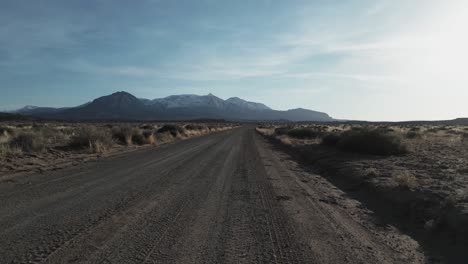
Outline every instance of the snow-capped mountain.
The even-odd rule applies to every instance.
[[[246,101],[237,97],[231,97],[225,101],[225,103],[227,106],[228,107],[235,107],[242,108],[248,110],[260,111],[265,110],[270,110],[272,109],[263,104],[259,103]]]
[[[225,101],[211,94],[205,95],[207,96],[202,96],[190,94],[184,95],[174,95],[163,98],[153,99],[151,102],[154,104],[159,104],[169,109],[174,108],[197,107],[211,107],[221,109],[224,107],[224,103]]]
[[[100,97],[90,102],[77,107],[63,108],[33,107],[29,106],[18,110],[17,113],[45,118],[64,119],[80,120],[105,119],[146,120],[180,120],[201,119],[210,118],[215,119],[238,120],[279,120],[302,121],[333,121],[331,117],[324,113],[314,111],[305,109],[296,109],[285,111],[280,111],[274,110],[261,103],[251,102],[235,97],[224,100],[211,94],[202,96],[194,95],[175,95],[151,100],[136,97],[126,92],[118,92],[107,96]]]

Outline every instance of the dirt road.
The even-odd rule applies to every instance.
[[[0,263],[410,263],[425,262],[416,242],[389,226],[380,226],[374,222],[370,213],[357,202],[348,198],[323,178],[303,171],[283,154],[272,151],[264,140],[249,126],[97,161],[49,173],[18,177],[0,184]]]

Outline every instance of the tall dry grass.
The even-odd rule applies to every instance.
[[[111,132],[106,129],[98,129],[92,126],[86,126],[80,128],[76,131],[75,135],[73,135],[70,141],[69,146],[73,148],[83,148],[88,149],[92,153],[105,153],[111,148],[114,143]]]

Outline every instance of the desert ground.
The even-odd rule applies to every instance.
[[[452,257],[449,262],[454,262],[467,259],[465,255],[468,231],[468,126],[454,125],[421,125],[413,124],[397,125],[347,124],[325,125],[301,124],[291,125],[265,124],[256,128],[257,132],[267,138],[279,149],[289,154],[305,168],[326,178],[349,195],[358,200],[387,223],[397,226],[420,241],[428,251]]]
[[[8,176],[35,171],[39,173],[46,171],[54,170],[88,161],[121,153],[134,151],[146,147],[155,147],[198,136],[230,129],[239,125],[234,123],[163,123],[159,122],[145,123],[102,123],[38,122],[0,122],[0,175]]]
[[[466,224],[467,156],[466,128],[459,126],[387,126],[290,124],[253,124],[151,123],[43,123],[2,123],[0,165],[0,254],[3,263],[465,263],[467,255],[465,245]]]

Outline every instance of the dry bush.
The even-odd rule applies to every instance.
[[[279,128],[275,128],[274,133],[275,135],[279,135],[279,136],[283,135],[287,135],[290,130],[292,130],[292,127],[277,127]]]
[[[165,133],[157,133],[155,134],[156,140],[156,142],[161,143],[166,143],[174,141],[174,137],[168,132],[163,132]]]
[[[87,148],[93,153],[103,153],[107,151],[111,148],[114,143],[111,133],[106,129],[98,129],[95,127],[89,126],[79,128],[76,132],[72,137],[69,143],[69,146],[75,148]]]
[[[152,130],[146,130],[144,131],[143,131],[142,135],[143,135],[147,143],[148,144],[152,144],[152,145],[156,144],[156,138]]]
[[[185,126],[185,129],[188,130],[205,130],[208,128],[204,125],[198,124],[189,124]]]
[[[188,136],[198,136],[206,133],[210,131],[208,127],[206,125],[200,124],[188,124],[184,126],[185,130],[185,134]]]
[[[140,126],[140,129],[146,130],[150,130],[154,129],[154,125],[144,124]]]
[[[411,173],[407,171],[402,171],[397,173],[392,176],[393,181],[398,185],[396,186],[407,188],[415,188],[419,186],[419,184],[417,178]]]
[[[386,156],[391,155],[398,155],[408,153],[408,146],[403,142],[398,134],[390,133],[369,129],[359,129],[357,130],[350,130],[342,133],[337,145],[340,149],[347,151],[369,154]]]
[[[468,143],[468,133],[463,133],[463,135],[461,137],[462,142],[464,142]]]
[[[133,134],[131,139],[133,144],[139,145],[143,145],[148,144],[148,143],[147,139],[142,135],[144,134]]]
[[[44,133],[43,134],[44,136],[47,140],[50,145],[64,145],[68,142],[72,135],[72,132],[70,135],[70,131],[67,131],[67,133],[64,133],[63,130],[55,129],[47,131]]]
[[[397,128],[386,126],[379,126],[374,129],[380,133],[389,133],[396,132],[397,130],[401,131],[401,128]]]
[[[337,133],[330,133],[328,134],[322,138],[321,144],[323,145],[330,146],[336,146],[339,141],[340,141],[341,137],[341,135]]]
[[[287,132],[287,135],[293,138],[304,139],[308,139],[319,138],[323,137],[324,133],[321,129],[313,127],[314,128],[296,128],[292,129]]]
[[[0,157],[3,157],[13,155],[18,155],[22,154],[22,150],[20,148],[13,146],[8,145],[10,144],[0,144]]]
[[[185,129],[182,127],[178,125],[174,125],[168,124],[170,125],[165,125],[159,129],[158,128],[157,133],[166,133],[166,132],[170,133],[173,137],[177,137],[179,135],[184,135],[185,133]]]
[[[129,125],[121,125],[119,126],[113,127],[112,131],[112,135],[119,143],[127,145],[131,145],[133,142],[132,140],[134,136],[135,135],[139,134],[139,130],[136,128]]]
[[[293,143],[289,137],[282,135],[284,136],[279,136],[278,138],[282,144],[286,145],[291,146]]]
[[[365,171],[365,175],[370,178],[374,178],[380,176],[380,172],[375,168],[367,168]]]
[[[407,138],[408,139],[412,139],[421,138],[422,136],[419,132],[411,130],[409,131],[405,134],[406,139]]]
[[[21,132],[11,140],[9,144],[11,148],[18,148],[26,152],[38,152],[42,151],[46,148],[46,144],[47,142],[43,135],[39,132]]]
[[[6,128],[0,127],[0,144],[8,143],[10,140],[12,136],[11,135]]]
[[[222,127],[221,125],[208,125],[207,128],[210,132],[214,132],[226,130],[226,127]]]
[[[262,135],[267,136],[272,136],[274,133],[274,128],[262,127],[258,127],[257,126],[256,131]]]
[[[6,137],[11,136],[9,137],[15,136],[16,132],[15,134],[16,130],[14,128],[5,126],[4,127],[0,127],[0,136],[4,136]]]

